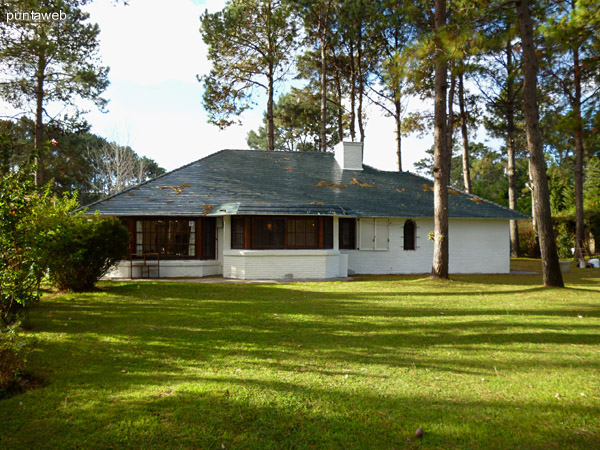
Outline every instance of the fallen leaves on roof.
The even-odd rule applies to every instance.
[[[215,205],[211,205],[207,204],[208,205],[203,205],[203,207],[202,214],[205,215],[209,214],[211,212]]]
[[[484,203],[483,202],[483,200],[475,197],[470,197],[470,200],[478,204]]]
[[[450,188],[449,187],[448,192],[449,194],[458,195],[460,195],[460,192],[454,189]]]
[[[324,205],[324,202],[322,201],[313,201],[309,203],[312,205]]]
[[[330,183],[324,180],[316,184],[314,187],[319,187],[317,188],[324,187],[330,187],[340,189],[348,188],[346,184],[340,184]]]
[[[287,157],[285,158],[284,159],[284,160],[289,161],[292,159],[288,157]]]
[[[188,183],[177,186],[157,186],[157,188],[162,190],[165,189],[171,189],[178,195],[182,193],[184,189],[190,187],[190,184]]]
[[[434,189],[433,186],[428,184],[429,183],[423,183],[423,191],[425,192],[432,191],[433,193]]]
[[[357,185],[364,188],[373,188],[374,186],[374,185],[366,183],[362,183],[355,178],[353,178],[351,184],[353,185]]]
[[[291,167],[285,167],[284,169],[288,171],[292,171],[294,169]]]
[[[396,189],[396,192],[402,193],[406,191],[405,190],[404,188],[400,189]]]

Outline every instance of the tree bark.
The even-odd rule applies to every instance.
[[[575,247],[575,260],[583,259],[584,235],[585,224],[584,219],[583,190],[583,167],[584,151],[582,122],[581,111],[581,68],[579,58],[579,50],[576,46],[573,50],[573,66],[575,91],[573,109],[575,124],[574,134],[576,159],[575,164],[575,178],[574,182],[575,188],[576,230]]]
[[[436,47],[435,54],[435,93],[434,120],[435,124],[434,133],[434,163],[433,167],[434,187],[434,250],[432,268],[432,278],[449,279],[448,210],[448,175],[447,170],[448,164],[446,160],[448,156],[447,148],[446,119],[447,62],[438,33],[446,25],[446,0],[435,0],[435,12],[434,23],[436,35],[435,42]]]
[[[453,72],[453,68],[450,63],[448,69],[450,73],[450,87],[448,95],[448,103],[447,126],[446,130],[447,136],[446,148],[447,156],[446,161],[447,179],[446,184],[449,184],[453,148],[454,118],[454,110],[453,110],[456,86],[456,77]]]
[[[402,161],[401,152],[402,148],[401,123],[401,115],[402,111],[401,110],[402,106],[400,100],[394,100],[395,112],[394,116],[395,120],[396,130],[396,137],[397,147],[396,151],[397,155],[397,159],[398,171],[402,173]]]
[[[268,71],[268,82],[267,93],[268,97],[267,112],[267,150],[272,151],[275,149],[274,142],[274,116],[273,112],[274,98],[274,82],[273,80],[274,76],[272,64],[270,64]]]
[[[349,45],[350,67],[350,137],[352,142],[355,142],[356,136],[356,113],[355,115],[356,107],[356,72],[355,68],[354,47],[353,42],[354,41],[350,40]]]
[[[36,87],[35,91],[36,99],[36,108],[34,134],[34,144],[35,152],[34,161],[35,165],[34,182],[36,186],[41,186],[43,183],[43,164],[41,156],[43,148],[42,149],[43,135],[43,110],[44,88],[44,77],[46,61],[44,57],[40,56],[38,60],[38,67],[36,73]]]
[[[467,123],[467,112],[464,99],[464,77],[462,71],[459,75],[459,103],[460,117],[462,141],[462,165],[464,188],[467,193],[472,193],[469,163],[469,149]]]
[[[507,158],[508,184],[509,207],[515,211],[517,207],[516,173],[515,158],[515,133],[514,110],[515,104],[514,83],[512,61],[512,51],[510,41],[509,41],[506,48],[507,56],[507,80],[506,84],[507,100],[505,112],[506,116],[507,132],[506,138]],[[515,220],[510,220],[510,229],[511,257],[518,257],[520,252],[519,236],[518,231],[518,222]]]
[[[327,69],[327,60],[326,56],[327,50],[327,40],[326,35],[327,31],[326,20],[326,13],[323,11],[320,12],[319,28],[321,52],[321,77],[320,82],[321,94],[320,117],[321,115],[320,132],[319,152],[326,152],[327,148],[326,143],[326,124],[327,116],[326,112],[327,104],[327,79],[326,75]]]
[[[357,48],[357,57],[358,77],[357,75],[358,83],[358,107],[357,111],[359,131],[360,135],[360,142],[364,142],[365,138],[364,116],[363,111],[364,84],[364,80],[362,54],[362,28],[359,24]]]
[[[542,260],[543,274],[543,282],[545,286],[563,287],[564,285],[560,269],[553,230],[549,196],[549,190],[540,132],[538,123],[539,119],[537,100],[537,80],[538,64],[534,46],[533,31],[533,24],[529,9],[529,0],[517,0],[517,10],[523,57],[524,79],[523,92],[527,142],[530,157],[533,186],[534,209],[537,225]]]
[[[338,104],[337,109],[338,134],[339,142],[343,142],[344,138],[343,123],[343,116],[342,93],[342,88],[340,74],[339,75],[339,68],[335,78],[337,94],[337,100]]]

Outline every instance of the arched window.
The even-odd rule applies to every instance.
[[[416,250],[416,226],[414,220],[407,220],[404,225],[404,250]]]

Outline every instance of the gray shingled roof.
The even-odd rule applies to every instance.
[[[129,216],[184,216],[242,214],[344,215],[362,217],[433,217],[433,181],[407,172],[385,172],[364,165],[364,171],[342,170],[331,153],[295,152],[276,152],[241,150],[223,150],[145,183],[89,205],[88,212],[104,215]],[[455,218],[488,218],[521,219],[527,216],[483,199],[451,189],[449,197],[449,216]]]

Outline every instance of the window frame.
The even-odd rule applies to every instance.
[[[357,246],[357,222],[356,218],[340,217],[338,221],[338,245],[340,250],[356,250]],[[348,238],[349,243],[347,245],[343,244],[344,238],[346,233],[349,235]]]
[[[333,216],[297,215],[235,215],[231,217],[230,246],[232,250],[312,250],[333,249]],[[257,238],[258,228],[265,221],[278,221],[282,226],[277,227],[283,230],[282,235],[279,239],[280,244],[265,244],[266,239],[261,242]],[[303,244],[295,244],[298,236],[303,236]],[[297,231],[297,225],[304,221],[302,227],[304,231]],[[306,231],[310,222],[310,229],[315,228],[312,233]],[[306,241],[313,242],[307,245]],[[293,233],[294,239],[290,238]],[[307,236],[312,236],[308,240]]]
[[[206,260],[217,260],[216,250],[217,232],[216,218],[212,217],[166,216],[135,216],[120,218],[129,231],[130,236],[128,254],[129,259],[141,258],[143,254],[159,253],[162,260],[187,260],[191,259]],[[156,223],[166,221],[165,242],[155,243],[155,245],[162,244],[163,248],[171,248],[184,245],[188,247],[188,254],[164,253],[157,248],[159,252],[149,251],[144,248],[144,233],[147,232],[144,226],[144,222],[151,223],[150,227],[151,233],[158,233]],[[188,222],[188,227],[194,231],[189,233],[185,244],[169,242],[176,238],[182,239],[182,230],[173,230],[169,222]],[[141,235],[141,245],[139,242],[138,235]],[[138,251],[140,244],[142,252]],[[193,222],[193,227],[189,223]]]
[[[408,219],[404,222],[403,229],[403,251],[416,251],[417,247],[417,238],[416,234],[417,228],[416,222],[412,219]],[[412,226],[412,232],[410,229],[407,234],[407,226]]]

